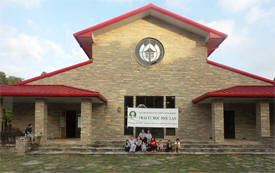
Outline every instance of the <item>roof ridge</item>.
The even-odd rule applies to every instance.
[[[58,70],[47,73],[43,75],[37,76],[23,81],[13,84],[14,85],[22,85],[38,80],[48,77],[50,77],[60,73],[68,71],[82,66],[92,63],[94,61],[91,59],[88,60],[74,65],[73,65],[63,68],[62,68]]]

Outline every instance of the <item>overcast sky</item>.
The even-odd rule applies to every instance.
[[[88,60],[88,58],[79,46],[72,34],[109,19],[151,3],[208,26],[228,34],[228,37],[220,46],[208,59],[255,74],[271,79],[275,78],[275,43],[274,39],[275,35],[275,0],[154,0],[56,0],[0,0],[0,71],[4,71],[8,75],[15,75],[26,79],[40,75],[42,71],[50,72],[64,67]]]

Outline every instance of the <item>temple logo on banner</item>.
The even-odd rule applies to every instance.
[[[178,128],[178,109],[176,108],[170,109],[150,108],[128,108],[128,113],[127,126],[130,127],[152,127],[171,128]]]

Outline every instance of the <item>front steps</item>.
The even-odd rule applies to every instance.
[[[144,154],[149,155],[178,155],[185,154],[196,155],[200,155],[207,154],[205,155],[236,154],[250,154],[254,155],[258,154],[261,155],[265,154],[271,155],[275,155],[275,152],[272,144],[239,144],[235,145],[231,144],[214,144],[207,142],[184,142],[181,144],[181,148],[178,153],[174,152],[137,152],[133,154],[142,155]],[[123,145],[124,141],[113,141],[109,142],[103,141],[99,141],[92,145],[66,144],[68,145],[56,144],[50,144],[42,145],[35,147],[29,152],[26,154],[77,154],[98,155],[113,155],[120,154],[118,155],[130,154],[124,151]]]

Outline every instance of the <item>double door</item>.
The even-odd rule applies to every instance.
[[[80,118],[80,114],[76,111],[62,111],[60,114],[59,123],[60,121],[60,138],[79,138],[80,136],[81,124]]]

